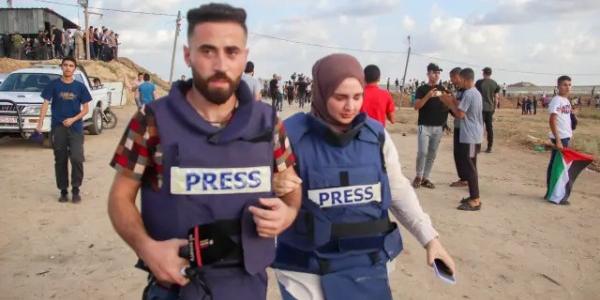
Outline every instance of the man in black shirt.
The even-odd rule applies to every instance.
[[[52,31],[54,48],[55,58],[61,58],[61,60],[64,56],[63,47],[63,38],[64,40],[63,32],[62,30],[53,26],[54,27]]]
[[[418,111],[418,150],[416,162],[416,176],[412,184],[416,189],[422,185],[428,188],[435,188],[434,184],[429,180],[431,171],[443,133],[443,126],[447,123],[448,107],[442,103],[439,97],[445,89],[439,82],[441,69],[438,65],[431,63],[427,67],[428,83],[417,88],[415,96],[416,99],[414,108]]]

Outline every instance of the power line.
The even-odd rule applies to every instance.
[[[92,7],[88,7],[88,9],[98,10],[105,11],[109,11],[125,13],[141,14],[145,15],[164,16],[173,17],[177,17],[177,15],[173,14],[160,13],[156,12],[137,11],[121,9],[108,8]],[[79,5],[77,4],[72,4],[61,2],[46,0],[33,0],[39,2],[59,5],[75,7],[79,7]]]
[[[291,43],[296,44],[320,48],[354,52],[381,54],[403,55],[407,53],[406,51],[382,50],[378,50],[354,48],[338,46],[326,45],[317,43],[307,42],[289,39],[261,33],[250,32],[252,35],[265,38]],[[426,54],[412,51],[411,54],[412,55],[428,58],[432,60],[442,61],[459,65],[481,68],[490,66],[488,66],[453,60],[440,57],[431,56]],[[493,69],[506,72],[536,75],[546,75],[557,76],[565,74],[563,73],[556,73],[536,72],[510,69],[499,67],[493,67]],[[600,76],[600,73],[583,73],[581,74],[570,74],[573,76]]]

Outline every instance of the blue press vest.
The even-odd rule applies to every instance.
[[[239,105],[228,125],[220,129],[212,126],[201,118],[185,98],[185,92],[191,88],[191,81],[185,82],[180,81],[173,84],[168,96],[153,102],[149,105],[155,115],[162,154],[162,185],[157,192],[148,185],[143,186],[141,190],[142,216],[145,227],[151,237],[157,240],[165,240],[173,238],[186,238],[189,229],[196,225],[209,224],[219,220],[241,219],[241,239],[245,269],[251,274],[264,271],[274,258],[274,240],[258,237],[252,217],[248,211],[248,206],[257,203],[259,197],[273,197],[271,185],[273,162],[273,136],[275,113],[270,106],[256,101],[245,83],[241,82],[236,93],[239,101]]]
[[[401,237],[397,228],[369,236],[343,237],[336,237],[336,225],[379,221],[387,223],[391,199],[389,183],[382,155],[382,147],[385,136],[384,129],[380,123],[361,114],[353,121],[353,128],[360,131],[345,145],[336,145],[328,141],[331,133],[329,127],[320,120],[308,114],[299,113],[285,120],[284,125],[297,160],[296,168],[303,181],[302,204],[298,216],[293,225],[278,238],[278,253],[274,267],[299,271],[314,272],[314,266],[307,262],[294,264],[286,252],[295,249],[312,255],[317,258],[335,259],[340,258],[362,258],[355,255],[383,251],[389,260],[395,257],[402,249]]]

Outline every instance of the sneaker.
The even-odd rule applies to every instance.
[[[75,203],[80,203],[81,201],[81,197],[79,193],[74,194],[76,193],[74,193],[72,196],[72,202]]]
[[[65,191],[61,191],[60,197],[59,197],[58,201],[62,203],[67,202],[69,201],[68,196],[68,192]]]

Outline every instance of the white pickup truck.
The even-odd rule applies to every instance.
[[[44,101],[41,97],[41,92],[50,81],[61,77],[62,71],[59,66],[41,65],[33,68],[21,69],[11,73],[7,76],[0,86],[0,137],[8,136],[28,138],[34,131],[38,123],[40,108]],[[74,75],[74,79],[84,84],[92,96],[89,113],[83,119],[84,127],[91,134],[96,135],[102,133],[102,113],[109,104],[109,96],[106,88],[92,86],[85,71],[82,67],[78,67]],[[51,110],[49,109],[45,119],[42,131],[47,138],[50,130],[51,120]],[[46,139],[44,144],[49,145],[49,139]]]

